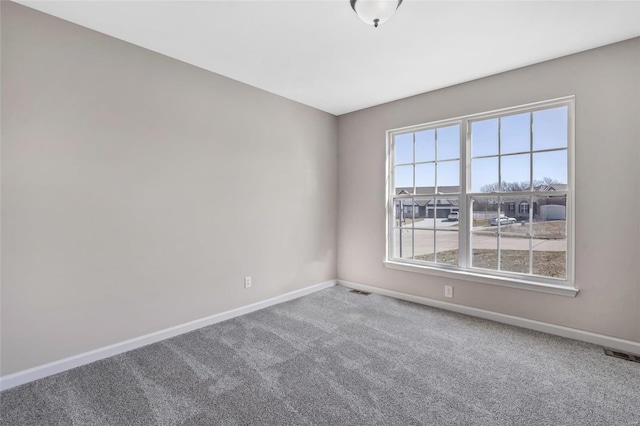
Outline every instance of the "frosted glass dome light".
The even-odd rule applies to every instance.
[[[390,19],[402,3],[403,0],[350,0],[350,5],[363,22],[376,27]]]

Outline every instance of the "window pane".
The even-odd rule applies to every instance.
[[[538,224],[539,226],[533,228],[534,235],[548,235],[562,238],[566,236],[566,196],[541,195],[533,197],[533,217],[534,225]]]
[[[433,262],[434,260],[434,230],[415,230],[415,259],[424,261]]]
[[[446,228],[439,228],[436,232],[436,262],[438,263],[454,265],[458,265],[459,243],[457,224]]]
[[[459,210],[459,201],[458,197],[447,197],[445,198],[437,198],[436,201],[435,218],[440,219],[437,223],[437,228],[448,227],[454,225],[448,219],[449,215],[453,212]]]
[[[501,178],[502,182],[501,187],[501,192],[506,192],[530,190],[530,154],[522,154],[518,155],[501,156]]]
[[[457,125],[446,127],[438,128],[436,133],[437,141],[437,160],[456,159],[460,158],[460,126]]]
[[[480,121],[472,122],[471,127],[472,157],[476,157],[480,156],[497,155],[498,153],[498,119],[491,119]]]
[[[420,222],[416,222],[416,226],[425,229],[443,229],[458,225],[457,221],[449,220],[449,215],[453,212],[458,212],[459,208],[459,201],[458,197],[444,198],[440,198],[434,199],[416,199],[417,204],[425,204],[425,219]]]
[[[414,227],[419,227],[423,228],[427,225],[428,209],[428,205],[431,199],[425,198],[414,198]]]
[[[520,152],[527,152],[531,150],[530,137],[530,113],[525,113],[501,118],[500,128],[501,136],[501,154],[506,154]]]
[[[472,233],[471,237],[472,259],[472,267],[486,269],[497,270],[498,266],[497,236]]]
[[[499,200],[500,212],[500,220],[495,220],[490,221],[490,225],[496,226],[500,228],[501,232],[508,232],[514,227],[510,226],[517,222],[517,213],[518,205],[521,200],[528,200],[529,196],[515,197],[506,197],[502,196]]]
[[[416,220],[416,221],[415,225],[416,229],[427,230],[433,230],[435,225],[434,224],[434,218],[430,218],[426,217],[428,218],[420,218],[420,220]]]
[[[567,150],[533,153],[533,173],[534,185],[536,188],[544,185],[562,184],[564,186],[556,187],[555,190],[566,190],[567,178],[567,169],[568,165],[567,158]]]
[[[499,201],[497,197],[474,197],[472,200],[472,213],[473,217],[472,226],[473,231],[479,231],[496,232],[491,229],[490,221],[495,220],[498,216],[498,209]]]
[[[521,273],[525,274],[529,274],[529,270],[530,239],[525,236],[512,236],[500,235],[500,270],[504,271]]]
[[[415,133],[416,147],[415,146],[416,152],[416,157],[415,162],[435,161],[435,129]]]
[[[416,221],[415,225],[416,229],[427,230],[433,230],[435,225],[434,222],[434,218],[430,217],[425,217],[427,218],[419,218],[422,220],[416,220]]]
[[[460,192],[460,177],[459,160],[453,161],[441,162],[437,163],[437,172],[438,193],[456,193]]]
[[[407,133],[409,134],[397,135],[394,137],[395,153],[395,164],[413,163],[413,133]]]
[[[566,278],[567,239],[560,239],[545,241],[542,246],[535,246],[537,239],[534,239],[533,260],[533,274],[541,276],[564,279]]]
[[[414,222],[414,216],[416,212],[416,207],[412,200],[403,200],[402,207],[403,214],[402,215],[402,226],[408,227],[412,227]]]
[[[415,212],[414,203],[411,199],[404,199],[402,200],[396,200],[394,204],[395,204],[394,213],[394,220],[393,227],[413,227],[413,216]]]
[[[425,164],[420,164],[416,165],[416,187],[423,188],[420,190],[416,193],[423,194],[433,194],[435,187],[435,163],[429,163]]]
[[[395,189],[395,195],[399,195],[403,193],[413,194],[413,168],[412,164],[407,166],[396,166],[395,169],[394,179]]]
[[[472,161],[471,180],[472,192],[490,192],[498,190],[498,157],[489,157],[491,158],[473,159]]]
[[[533,274],[549,277],[566,278],[567,225],[566,218],[566,196],[533,196],[534,220],[532,224],[533,242],[534,249],[533,254]]]
[[[413,255],[412,250],[412,230],[408,229],[393,229],[393,248],[392,257],[397,258],[411,259]]]
[[[558,148],[563,148],[567,147],[568,107],[562,106],[563,107],[554,108],[538,111],[533,113],[533,121],[534,125],[533,132],[533,150],[540,150]]]
[[[435,210],[436,200],[432,198],[427,201],[426,210],[426,217],[424,221],[420,225],[421,228],[434,229],[437,223],[434,221],[436,208]]]

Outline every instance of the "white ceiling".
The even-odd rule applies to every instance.
[[[430,1],[406,0],[391,20],[376,29],[361,22],[352,10],[348,0],[298,1],[236,1],[197,2],[171,1],[17,1],[30,7],[316,108],[337,115],[619,41],[640,36],[640,1],[454,1]]]

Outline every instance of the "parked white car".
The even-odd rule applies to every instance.
[[[459,219],[459,213],[458,211],[454,211],[448,214],[448,220],[453,221],[458,221]]]
[[[500,215],[500,216],[501,217],[497,218],[490,219],[489,223],[493,226],[497,226],[498,225],[498,221],[499,219],[500,225],[506,225],[515,223],[518,221],[514,218],[508,217],[504,215]]]

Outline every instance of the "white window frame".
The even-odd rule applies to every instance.
[[[386,132],[387,161],[386,166],[387,179],[386,198],[386,252],[384,265],[388,268],[489,284],[574,297],[578,291],[575,285],[575,211],[575,95],[555,99],[427,123],[390,130]],[[553,192],[553,195],[566,195],[567,239],[567,251],[566,278],[562,279],[524,274],[459,266],[468,265],[471,257],[471,199],[474,194],[471,190],[471,122],[495,118],[527,112],[532,112],[566,105],[568,110],[567,135],[567,191]],[[459,265],[450,265],[438,264],[407,259],[393,258],[394,200],[395,196],[394,169],[394,137],[403,134],[450,126],[460,124],[460,194],[446,194],[458,196],[460,216],[459,225]],[[502,196],[512,196],[517,194],[503,191]],[[538,195],[552,195],[542,193]],[[529,197],[533,192],[528,192]]]

